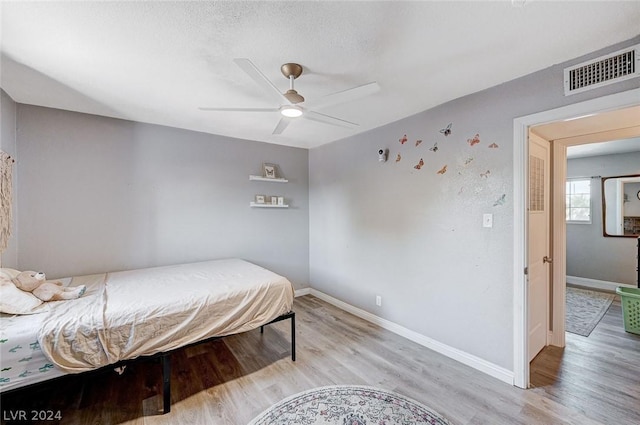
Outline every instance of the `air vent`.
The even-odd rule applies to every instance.
[[[640,45],[636,45],[593,60],[564,69],[564,86],[565,96],[589,90],[632,78],[640,76]]]

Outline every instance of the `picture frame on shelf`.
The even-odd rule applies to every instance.
[[[271,205],[278,205],[278,198],[275,196],[271,196],[270,201],[271,201]]]
[[[255,199],[256,204],[265,204],[265,196],[263,195],[257,195],[256,194]]]
[[[280,196],[278,196],[277,199],[277,205],[283,206],[284,204],[284,197]]]
[[[277,177],[276,169],[277,169],[276,165],[274,164],[267,163],[263,163],[263,177],[270,179],[276,179]]]

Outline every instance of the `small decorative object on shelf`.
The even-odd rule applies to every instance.
[[[276,172],[276,168],[277,168],[275,164],[264,163],[263,166],[263,176],[268,179],[276,179],[277,177]]]
[[[289,208],[289,205],[285,204],[284,196],[277,196],[255,195],[255,201],[250,202],[250,207],[255,208]],[[267,163],[263,163],[263,176],[253,175],[249,175],[249,180],[255,181],[282,183],[288,183],[287,179],[278,176],[277,165]]]

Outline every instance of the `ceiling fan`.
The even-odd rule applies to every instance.
[[[281,72],[290,82],[290,89],[283,93],[247,58],[238,58],[233,61],[273,98],[281,106],[272,108],[232,108],[200,107],[199,109],[205,111],[231,111],[254,112],[279,112],[282,116],[271,134],[281,134],[293,120],[299,117],[327,124],[349,128],[356,128],[359,124],[311,110],[309,106],[319,107],[342,103],[372,94],[379,90],[377,82],[372,82],[325,96],[321,99],[320,103],[305,102],[305,98],[294,89],[294,81],[303,73],[303,67],[296,63],[286,63],[281,66]],[[299,104],[305,103],[304,107]]]

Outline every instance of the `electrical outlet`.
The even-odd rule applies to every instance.
[[[483,227],[490,228],[492,227],[493,223],[493,215],[489,213],[483,215]]]
[[[376,298],[376,304],[377,306],[381,306],[382,304],[382,297],[379,295],[377,295]]]

